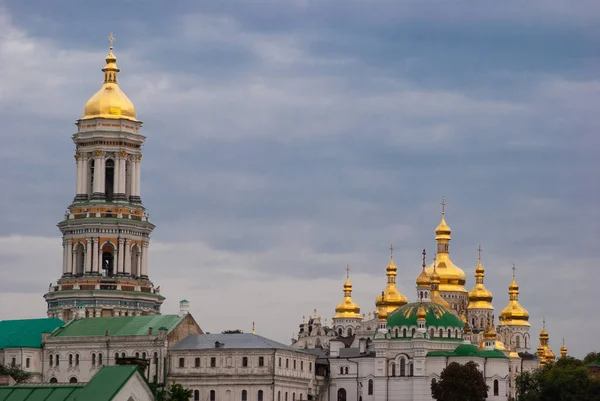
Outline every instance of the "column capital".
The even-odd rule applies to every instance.
[[[141,155],[143,154],[140,154],[136,156],[136,158],[138,162],[141,161],[143,156]]]
[[[125,243],[125,239],[123,238],[119,238],[118,240],[119,244],[123,244]]]
[[[97,150],[93,152],[94,156],[97,158],[99,158],[103,156],[103,152],[99,150]]]
[[[78,161],[82,159],[83,157],[81,153],[80,152],[76,152],[74,155],[75,160]]]
[[[127,157],[127,152],[123,151],[121,151],[118,153],[118,157],[121,159],[126,159]]]
[[[131,240],[126,238],[124,240],[125,245],[129,245],[131,242]]]
[[[65,244],[69,245],[67,244],[72,244],[73,242],[73,240],[71,239],[66,239],[64,240]]]
[[[147,247],[149,246],[149,242],[147,241],[142,241],[142,247]]]

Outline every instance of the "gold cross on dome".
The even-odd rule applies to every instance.
[[[478,259],[481,260],[481,258],[482,248],[480,244],[478,247]]]
[[[442,196],[442,200],[441,204],[442,208],[442,215],[446,214],[445,213],[445,208],[446,204],[444,196]]]
[[[425,268],[426,264],[426,251],[427,250],[423,249],[422,254],[423,259],[422,257],[423,262],[422,263],[422,267]]]
[[[390,256],[393,257],[393,253],[394,249],[393,244],[390,244],[390,248],[389,246],[390,252]]]
[[[113,42],[117,39],[113,36],[112,32],[111,32],[108,38],[110,43],[110,48],[112,51],[113,47]]]
[[[515,264],[514,262],[512,267],[513,273],[513,279],[515,278],[515,274],[516,270]]]
[[[346,270],[347,274],[347,278],[349,278],[349,274],[350,270],[349,264],[347,264]]]

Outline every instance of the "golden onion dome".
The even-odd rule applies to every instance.
[[[418,320],[422,320],[426,319],[427,314],[426,313],[425,309],[424,309],[422,304],[421,304],[418,309],[417,312],[417,318]]]
[[[499,317],[501,326],[523,326],[530,327],[529,318],[529,313],[525,308],[521,306],[518,300],[519,288],[515,278],[515,268],[513,265],[513,278],[511,283],[509,286],[509,303],[502,311]]]
[[[348,318],[355,319],[361,319],[360,311],[360,307],[352,300],[351,295],[352,289],[352,285],[349,278],[349,268],[347,268],[347,277],[343,287],[344,289],[344,298],[340,304],[335,308],[336,314],[334,315],[334,319]]]
[[[465,323],[464,330],[464,334],[471,334],[472,332],[472,330],[469,324],[467,323]]]
[[[84,108],[82,119],[102,118],[115,119],[124,119],[136,121],[136,111],[134,105],[120,88],[117,82],[117,78],[119,71],[116,62],[116,57],[113,53],[112,40],[113,39],[111,34],[111,45],[106,60],[106,65],[102,70],[104,73],[104,81],[102,86],[99,91],[92,96],[87,102]]]
[[[492,303],[493,298],[493,294],[485,287],[484,282],[485,272],[483,267],[481,263],[481,258],[479,255],[479,260],[475,272],[476,283],[473,289],[468,292],[468,304],[467,309],[471,310],[475,309],[479,309],[494,310]],[[478,250],[481,251],[481,248]]]
[[[417,276],[416,283],[417,287],[423,287],[430,288],[431,284],[431,280],[429,276],[426,272],[426,260],[425,262],[426,255],[426,251],[424,248],[422,252],[423,257],[422,270],[418,277]]]
[[[451,230],[445,220],[445,212],[442,208],[442,218],[440,223],[435,230],[437,246],[437,253],[436,257],[437,263],[437,269],[440,276],[440,291],[445,292],[451,291],[456,292],[466,292],[464,286],[466,282],[466,276],[463,270],[454,264],[449,256],[449,243],[451,239]],[[426,274],[431,275],[433,271],[433,264],[426,269]],[[442,200],[442,206],[445,207],[445,202]]]
[[[430,298],[432,302],[450,309],[450,304],[441,296],[439,291],[440,283],[440,276],[437,272],[437,270],[435,267],[431,275],[431,285]],[[434,264],[435,266],[435,261]]]
[[[564,340],[563,338],[563,343],[560,349],[561,358],[566,358],[567,356],[567,347],[565,345]]]
[[[393,255],[391,255],[390,260],[386,268],[387,281],[387,285],[385,289],[376,299],[377,313],[380,319],[385,319],[388,315],[399,307],[407,304],[408,300],[406,296],[398,291],[396,284],[397,268],[393,260]],[[389,248],[393,251],[393,247]]]

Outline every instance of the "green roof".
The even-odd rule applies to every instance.
[[[432,351],[427,353],[427,357],[434,357],[438,356],[447,357],[466,357],[464,356],[487,358],[493,358],[508,359],[508,357],[501,351],[497,349],[491,350],[480,350],[473,344],[466,344],[464,343],[456,347],[454,351]]]
[[[56,328],[61,326],[65,323],[61,319],[55,318],[44,318],[40,319],[6,320],[0,322],[0,349],[9,348],[41,348],[42,336],[42,332],[51,332]]]
[[[586,365],[586,366],[591,367],[600,367],[600,359],[597,359],[593,361]]]
[[[421,303],[426,312],[426,327],[435,326],[433,327],[456,328],[463,329],[464,323],[450,309],[432,302]],[[417,312],[421,302],[413,302],[405,305],[397,309],[388,316],[387,323],[387,328],[390,330],[396,327],[408,326],[406,327],[417,326]]]
[[[129,365],[125,366],[105,366],[86,384],[71,384],[67,385],[61,384],[49,384],[0,387],[0,401],[74,401],[78,400],[93,401],[109,401],[113,399],[134,374],[138,371],[138,367],[134,365]]]
[[[115,366],[105,366],[90,380],[77,397],[79,400],[92,401],[108,401],[113,399],[130,378],[133,375],[138,371],[137,365],[120,365]]]
[[[153,333],[157,334],[160,327],[165,327],[170,332],[182,321],[185,316],[171,315],[157,315],[153,316],[104,317],[79,319],[71,321],[53,333],[52,337],[86,337],[105,336],[107,329],[110,336],[127,336],[148,335],[149,328],[153,328]]]
[[[0,387],[0,401],[75,401],[77,395],[81,393],[84,385],[42,385],[38,386],[14,386]]]

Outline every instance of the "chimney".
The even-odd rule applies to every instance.
[[[189,304],[190,304],[188,300],[185,299],[180,301],[180,310],[178,315],[181,317],[186,315],[189,314]]]
[[[365,338],[360,338],[359,341],[359,350],[360,354],[365,354],[367,350],[367,339]]]
[[[330,357],[336,357],[336,358],[340,356],[340,352],[339,352],[341,348],[344,348],[344,344],[342,341],[336,340],[330,340],[329,344],[330,348]]]
[[[152,327],[149,327],[148,331],[148,335],[152,335],[153,329]]]

